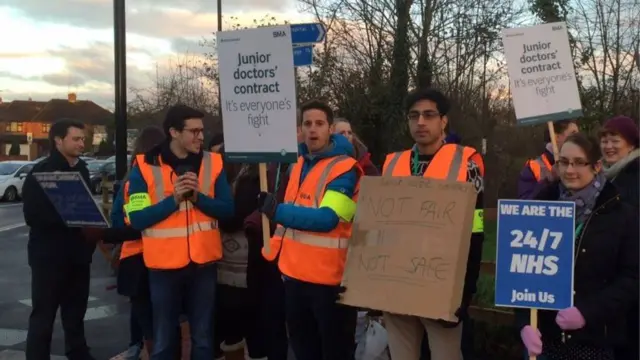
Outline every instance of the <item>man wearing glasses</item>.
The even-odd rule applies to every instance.
[[[221,239],[216,220],[232,218],[234,211],[233,197],[224,169],[221,155],[202,150],[203,140],[203,113],[184,105],[176,105],[168,110],[163,126],[167,140],[146,154],[136,156],[136,164],[129,176],[129,203],[126,210],[132,226],[142,232],[144,262],[149,271],[149,277],[153,317],[153,347],[151,360],[173,360],[175,349],[179,318],[184,306],[189,322],[192,342],[190,358],[198,360],[209,360],[214,358],[212,339],[212,322],[217,276],[216,262],[222,257]]]
[[[440,319],[428,319],[398,314],[384,313],[391,356],[394,359],[419,360],[424,331],[426,330],[432,360],[462,360],[461,347],[462,321],[468,319],[467,310],[475,291],[480,266],[483,237],[483,169],[480,156],[475,149],[454,143],[446,144],[444,140],[450,106],[448,99],[441,92],[431,89],[422,89],[410,93],[406,100],[406,111],[410,132],[415,143],[411,149],[387,155],[383,168],[383,176],[418,176],[429,178],[473,183],[478,194],[476,203],[467,269],[461,303],[456,313],[459,321],[451,322]]]

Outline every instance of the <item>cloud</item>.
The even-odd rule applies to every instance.
[[[139,0],[126,2],[126,22],[128,29],[141,34],[163,36],[183,36],[200,35],[215,30],[217,22],[217,2],[210,0],[181,0],[178,8],[175,0]],[[53,1],[31,0],[3,0],[2,5],[14,10],[22,16],[38,21],[72,25],[77,27],[102,29],[113,27],[113,0],[61,0]],[[261,14],[270,13],[287,13],[295,6],[293,0],[236,0],[232,2],[223,1],[223,14],[225,18],[233,15],[237,16],[249,12]]]

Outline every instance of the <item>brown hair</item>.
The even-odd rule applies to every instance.
[[[574,133],[566,138],[564,144],[571,143],[579,147],[585,154],[589,163],[590,163],[593,168],[597,162],[601,159],[602,155],[600,147],[598,142],[595,138],[586,135],[582,133]]]
[[[143,154],[151,150],[155,147],[160,144],[164,141],[165,137],[164,131],[160,128],[155,126],[149,126],[142,129],[139,134],[135,141],[133,155],[131,160],[132,164],[135,159],[135,155]]]

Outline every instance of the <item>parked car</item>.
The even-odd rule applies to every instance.
[[[12,202],[17,200],[21,197],[24,181],[28,173],[33,166],[33,162],[21,161],[4,161],[0,163],[0,193],[2,196],[2,200]]]
[[[95,160],[91,161],[87,161],[87,167],[91,176],[99,172],[102,167],[106,162],[107,161],[101,160]]]
[[[102,188],[101,184],[102,180],[102,175],[104,172],[107,176],[107,181],[115,181],[116,169],[115,162],[111,161],[100,161],[101,164],[94,166],[98,166],[97,171],[92,171],[91,168],[89,169],[90,173],[90,188],[93,194],[102,194]],[[91,164],[88,165],[91,166]]]

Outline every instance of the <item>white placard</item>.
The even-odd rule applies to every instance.
[[[224,136],[225,156],[229,161],[242,162],[295,162],[297,158],[296,121],[296,97],[292,42],[289,25],[232,31],[218,32],[217,40]]]
[[[519,125],[529,125],[552,121],[572,119],[582,116],[582,108],[571,54],[567,29],[565,22],[557,22],[522,28],[505,29],[502,34],[510,81],[510,86],[517,119]]]

